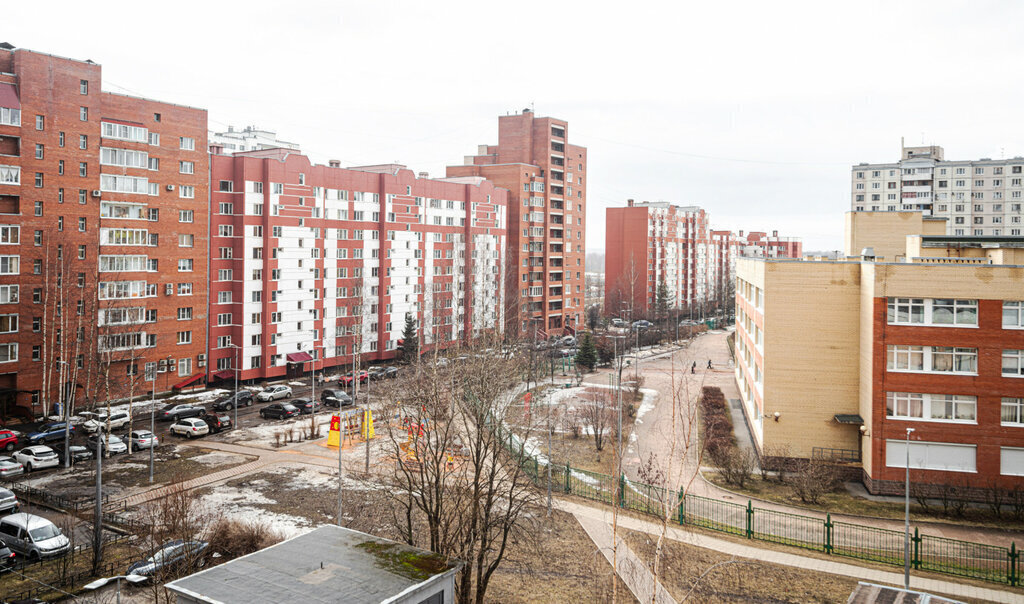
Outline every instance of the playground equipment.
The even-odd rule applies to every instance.
[[[375,436],[372,413],[370,410],[355,409],[334,414],[331,419],[327,445],[331,447],[345,446],[347,444],[354,444],[358,441],[362,441]]]

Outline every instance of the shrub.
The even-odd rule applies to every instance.
[[[791,483],[795,493],[803,503],[817,504],[823,495],[834,490],[840,481],[839,469],[834,464],[821,460],[812,460],[791,476]]]
[[[225,558],[230,559],[249,554],[274,544],[282,540],[282,536],[272,529],[266,522],[254,520],[245,521],[231,518],[219,518],[209,529],[207,540],[209,544],[210,551],[221,554]]]
[[[719,448],[712,456],[712,461],[720,469],[722,477],[728,484],[743,488],[751,478],[756,464],[755,455],[751,450],[734,446]]]
[[[718,453],[736,445],[733,429],[731,414],[724,396],[720,389],[716,387],[704,387],[700,401],[700,408],[703,427],[703,444],[707,453],[714,459]]]

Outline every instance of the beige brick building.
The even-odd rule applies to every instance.
[[[736,377],[753,438],[762,454],[806,458],[840,459],[861,466],[865,483],[873,493],[900,491],[906,455],[906,428],[914,428],[909,451],[915,484],[1010,488],[1021,484],[1024,476],[1024,241],[1007,237],[960,237],[933,233],[939,223],[906,212],[847,216],[847,258],[836,261],[804,261],[740,258],[737,263]],[[874,255],[862,255],[850,245],[874,249]],[[877,239],[864,235],[862,227],[879,234]],[[901,229],[904,247],[897,250]]]

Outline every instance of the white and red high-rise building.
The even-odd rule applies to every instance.
[[[350,365],[357,349],[363,361],[391,359],[397,354],[407,314],[416,320],[422,350],[445,348],[503,328],[503,271],[506,249],[506,191],[479,177],[440,179],[419,178],[404,166],[393,164],[343,169],[333,160],[329,166],[312,164],[307,157],[282,148],[224,155],[215,147],[212,156],[210,274],[210,374],[217,379],[234,379],[234,368],[240,367],[240,380],[259,379],[308,371],[314,358],[317,370]]]

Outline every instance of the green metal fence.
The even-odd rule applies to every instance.
[[[662,518],[667,514],[678,524],[696,526],[753,539],[793,546],[839,556],[900,566],[904,565],[904,532],[836,521],[828,514],[824,519],[757,507],[750,500],[742,504],[675,492],[656,486],[630,481],[624,476],[617,477],[571,467],[564,463],[552,463],[551,479],[553,490]],[[1014,543],[1009,548],[920,534],[916,527],[911,540],[911,564],[913,568],[1016,586],[1020,584],[1021,561]],[[540,486],[547,486],[547,462],[531,454],[523,441],[503,428],[498,426],[496,433],[525,472]]]

